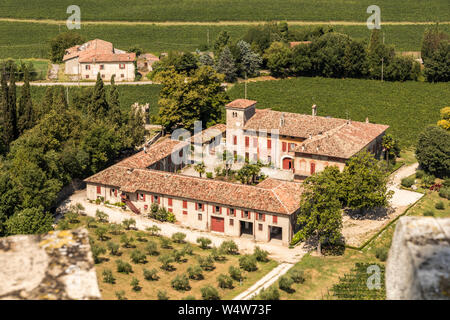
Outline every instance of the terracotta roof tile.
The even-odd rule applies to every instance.
[[[217,136],[219,132],[223,134],[226,130],[226,125],[224,124],[217,124],[204,130],[203,131],[192,136],[191,141],[197,142],[196,141],[196,139],[202,138],[201,139],[202,144],[208,142]]]
[[[226,105],[227,108],[244,109],[245,109],[252,106],[257,103],[257,101],[245,99],[237,99],[233,101]]]

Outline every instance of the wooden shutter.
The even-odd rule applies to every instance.
[[[195,209],[198,210],[198,203],[195,203]]]
[[[233,136],[233,144],[236,145],[237,145],[237,136]]]
[[[230,214],[230,210],[231,209],[227,208],[227,213],[228,217]]]
[[[115,197],[117,197],[117,189],[115,189],[114,192]]]
[[[265,221],[265,214],[262,214],[262,220]]]
[[[275,214],[273,217],[273,223],[276,224],[277,222],[277,217]]]
[[[168,198],[168,205],[170,206],[174,205],[172,203],[172,198]]]
[[[187,201],[185,200],[183,200],[183,208],[185,208],[186,210],[187,206]]]
[[[146,195],[144,193],[143,195],[143,201],[147,200],[146,199]]]
[[[269,138],[267,141],[267,148],[270,149],[271,149],[271,141]]]
[[[282,151],[285,152],[287,147],[287,146],[286,142],[282,142]]]
[[[154,197],[155,196],[151,195],[151,202],[154,203]]]
[[[97,194],[101,194],[101,186],[97,186]]]
[[[248,147],[249,147],[249,138],[247,135],[245,138],[245,146]]]

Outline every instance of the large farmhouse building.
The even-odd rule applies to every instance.
[[[246,236],[258,241],[277,241],[288,246],[296,230],[296,223],[302,189],[302,179],[332,165],[343,168],[346,160],[361,150],[366,149],[376,154],[381,154],[381,139],[388,126],[317,116],[315,107],[312,116],[255,109],[256,101],[238,99],[226,106],[227,125],[220,124],[197,133],[190,139],[166,139],[86,179],[88,200],[94,200],[100,197],[111,203],[123,201],[137,214],[148,213],[153,202],[175,214],[178,223],[195,229],[216,232],[231,236]],[[210,156],[224,146],[235,155],[243,154],[247,159],[269,163],[280,170],[293,171],[295,179],[290,181],[268,178],[256,185],[251,185],[194,177],[178,173],[185,165],[191,163],[191,152],[196,146],[201,146],[200,150]],[[224,137],[227,142],[216,142]]]
[[[115,81],[133,81],[135,77],[135,64],[136,54],[123,51],[113,47],[112,43],[98,39],[87,42],[81,45],[77,45],[67,49],[63,58],[65,65],[65,74],[75,76],[81,80],[95,80],[100,73],[102,79],[106,80],[110,80],[112,75],[115,75]]]

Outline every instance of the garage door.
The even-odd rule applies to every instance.
[[[213,231],[220,232],[224,232],[224,218],[220,218],[212,216],[211,219],[211,230]]]

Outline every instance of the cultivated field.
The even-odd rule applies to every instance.
[[[129,0],[125,2],[118,0],[80,0],[75,3],[81,8],[82,19],[89,20],[161,21],[207,21],[232,20],[237,21],[244,20],[255,21],[278,20],[292,20],[325,21],[333,20],[360,21],[364,22],[369,15],[365,11],[374,1],[366,0],[351,1],[347,0],[280,0],[276,1],[270,0],[175,0],[171,1],[163,0]],[[384,0],[379,0],[375,3],[382,9],[381,13],[383,21],[450,21],[450,13],[447,0],[404,0],[400,1]],[[67,19],[66,8],[74,3],[69,0],[45,0],[39,1],[17,0],[3,0],[0,6],[0,17],[24,18],[33,19]]]
[[[223,30],[227,31],[233,40],[239,39],[245,34],[249,27],[248,25],[211,25],[207,26],[203,25],[166,26],[156,25],[104,25],[86,24],[78,32],[88,39],[98,38],[112,42],[118,48],[125,50],[134,45],[141,47],[147,52],[158,54],[172,50],[187,51],[193,52],[202,45],[207,44],[208,31],[211,46],[219,33]],[[49,40],[56,36],[58,32],[68,30],[63,23],[60,27],[56,24],[15,22],[0,22],[0,32],[2,36],[0,40],[0,58],[48,58]],[[387,25],[382,27],[385,34],[385,40],[387,44],[394,44],[397,51],[420,51],[423,33],[427,25]],[[333,27],[336,31],[348,34],[356,39],[363,40],[368,40],[371,32],[364,26],[350,26],[338,25]],[[296,26],[292,25],[289,29],[294,30],[305,28],[307,26]],[[450,32],[450,25],[441,25],[442,30]]]

